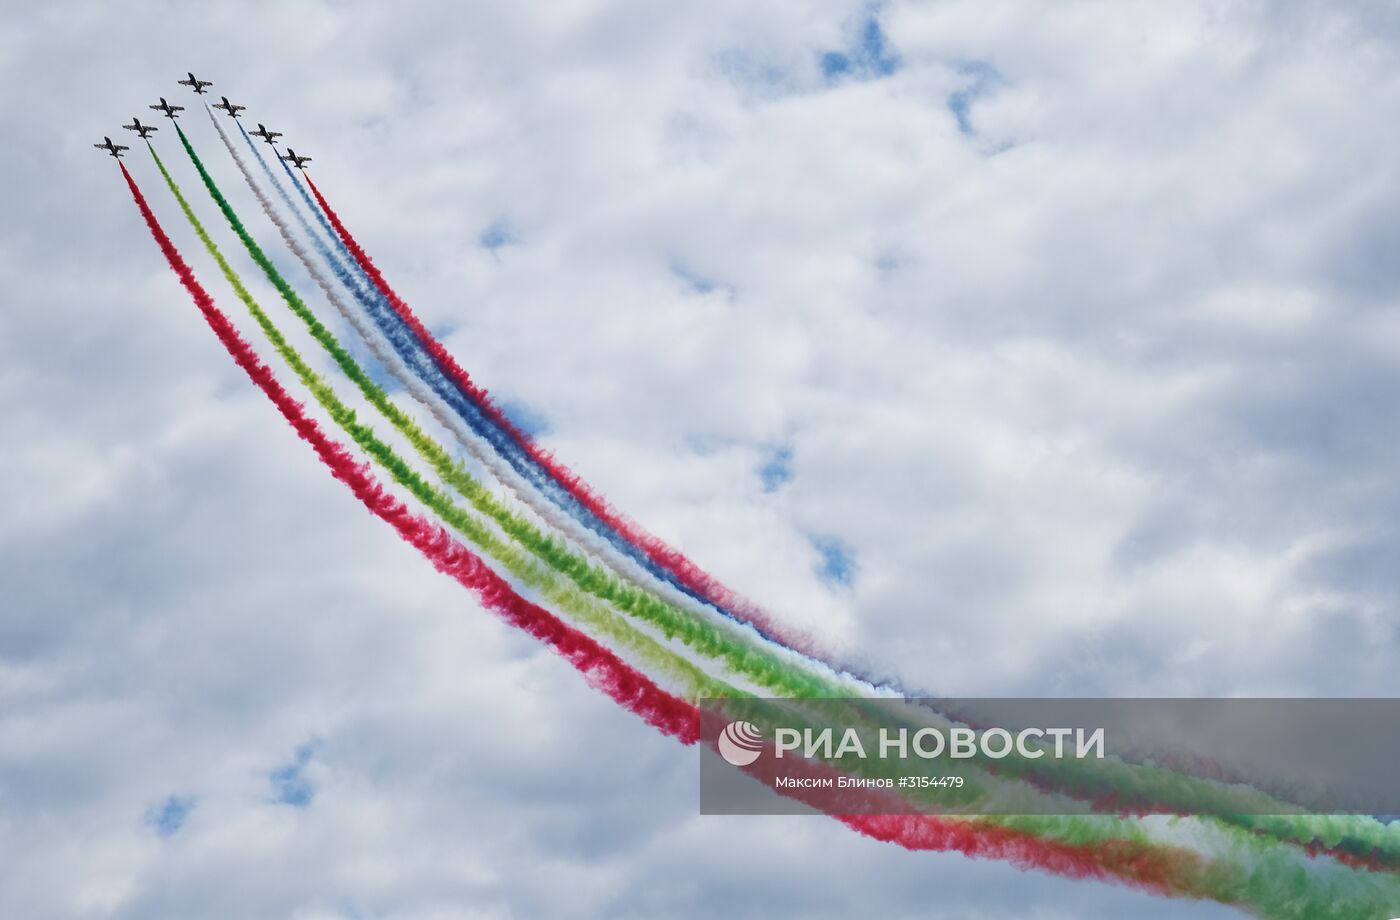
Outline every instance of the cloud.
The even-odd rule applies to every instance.
[[[548,421],[539,437],[626,511],[789,622],[911,686],[953,694],[1394,694],[1397,532],[1393,449],[1400,329],[1392,314],[1397,21],[1387,6],[1072,5],[1048,20],[1027,3],[854,4],[552,5],[205,4],[138,15],[94,2],[18,8],[0,31],[0,110],[15,140],[0,151],[11,191],[0,237],[0,388],[8,430],[0,458],[0,581],[0,849],[14,855],[0,901],[3,916],[682,916],[703,913],[1213,917],[1226,911],[876,845],[827,823],[702,818],[694,813],[695,760],[609,704],[554,657],[501,627],[352,503],[223,357],[152,248],[112,168],[89,147],[194,69],[315,160],[318,181],[401,292],[481,382]],[[214,295],[243,323],[137,149],[130,166]],[[259,240],[274,236],[224,161],[210,158]],[[146,821],[174,797],[194,808],[171,836]],[[968,61],[995,69],[995,91],[977,92]],[[840,535],[834,573],[811,535]],[[672,269],[677,261],[715,289],[698,292]],[[255,296],[276,313],[276,296],[246,270]],[[215,138],[191,120],[196,145],[216,153]],[[296,285],[312,291],[292,259],[276,257]],[[510,249],[485,245],[503,217]],[[823,54],[842,55],[847,69],[823,75]]]

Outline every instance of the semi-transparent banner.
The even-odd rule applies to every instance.
[[[1400,815],[1400,699],[972,699],[872,700],[702,699],[700,801],[705,814],[790,814],[794,813],[987,815],[1108,813],[1243,816],[1318,814]]]

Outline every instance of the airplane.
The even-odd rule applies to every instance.
[[[92,145],[95,147],[106,151],[115,158],[121,159],[121,152],[130,149],[126,146],[114,144],[109,137],[104,136],[104,143]]]
[[[298,169],[304,170],[306,163],[310,162],[312,158],[308,156],[298,156],[293,149],[288,147],[288,155],[279,157],[284,161],[292,163]]]
[[[175,105],[170,104],[161,96],[159,104],[150,105],[149,109],[160,111],[168,118],[173,120],[180,117],[174,113],[185,110],[183,106]]]
[[[264,127],[262,123],[258,123],[258,130],[250,132],[252,136],[258,137],[271,145],[275,143],[275,138],[281,137],[283,133],[279,132],[270,131]]]
[[[246,106],[237,105],[230,102],[226,96],[221,96],[222,102],[214,104],[213,108],[221,109],[235,119],[239,117],[239,112],[246,110]]]
[[[127,130],[135,131],[141,139],[147,139],[151,133],[158,131],[157,127],[149,125],[144,125],[140,123],[139,118],[133,116],[133,123],[128,125],[121,126]]]
[[[188,78],[177,82],[181,85],[189,86],[198,94],[203,94],[206,92],[205,87],[214,85],[211,81],[204,81],[197,79],[191,71],[187,73]]]

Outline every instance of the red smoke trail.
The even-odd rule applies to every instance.
[[[368,470],[369,464],[359,462],[341,445],[328,437],[289,395],[204,290],[158,222],[124,164],[119,165],[155,241],[206,320],[235,361],[276,406],[302,439],[311,445],[335,477],[345,483],[370,511],[391,525],[439,569],[476,594],[483,605],[510,623],[549,645],[583,674],[589,683],[664,733],[689,744],[697,741],[698,719],[696,708],[665,691],[589,637],[564,624],[551,613],[519,596],[507,583],[439,525],[414,513],[384,489]]]
[[[413,513],[393,496],[345,448],[325,435],[283,388],[201,286],[157,220],[124,164],[118,164],[156,243],[218,338],[246,374],[272,401],[302,439],[308,442],[335,477],[345,483],[370,511],[394,527],[438,568],[478,595],[483,604],[509,622],[552,646],[596,687],[661,731],[688,744],[698,741],[699,711],[692,705],[664,691],[588,637],[567,626],[547,611],[523,599],[505,582],[437,524]],[[1194,878],[1201,858],[1175,848],[1149,846],[1125,841],[1091,846],[1041,839],[1027,832],[970,821],[949,821],[927,816],[838,816],[839,820],[866,836],[917,850],[950,850],[974,857],[1004,859],[1021,868],[1035,868],[1074,878],[1116,879],[1152,893],[1172,895],[1193,894],[1200,890]]]
[[[584,481],[515,427],[445,348],[427,329],[403,300],[392,290],[370,258],[348,231],[309,176],[302,173],[314,196],[356,261],[445,374],[478,406],[484,414],[514,441],[549,475],[601,520],[659,565],[673,573],[688,589],[769,635],[780,637],[790,648],[814,657],[822,657],[821,650],[812,647],[810,640],[791,635],[772,621],[771,617],[756,604],[724,585],[701,569],[679,551],[669,546],[618,511],[593,492]]]
[[[1037,838],[1023,831],[971,821],[950,821],[928,816],[892,815],[841,815],[836,818],[862,835],[914,851],[958,852],[968,857],[1001,860],[1022,869],[1034,868],[1077,880],[1117,881],[1163,897],[1209,897],[1205,890],[1212,874],[1223,874],[1219,865],[1212,865],[1198,854],[1179,848],[1119,840],[1087,846]]]

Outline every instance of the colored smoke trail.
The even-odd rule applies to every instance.
[[[369,511],[391,526],[437,568],[474,593],[485,608],[549,646],[585,676],[590,684],[662,732],[688,744],[695,743],[698,722],[695,708],[669,694],[596,641],[565,624],[548,611],[520,597],[509,584],[435,522],[415,514],[385,490],[361,462],[323,432],[282,387],[269,367],[262,363],[198,281],[160,225],[124,163],[118,165],[157,245],[219,340],[257,387],[270,399],[299,436],[313,448],[330,473],[346,485]]]
[[[652,563],[651,570],[684,591],[796,651],[813,658],[828,658],[808,638],[784,629],[759,606],[720,583],[686,557],[613,508],[581,479],[521,432],[471,378],[384,279],[380,271],[344,225],[309,175],[305,181],[343,242],[361,268],[388,301],[400,322],[407,326],[444,375],[466,396],[503,437],[510,454],[521,453],[572,499],[568,504],[577,506],[613,535]]]

